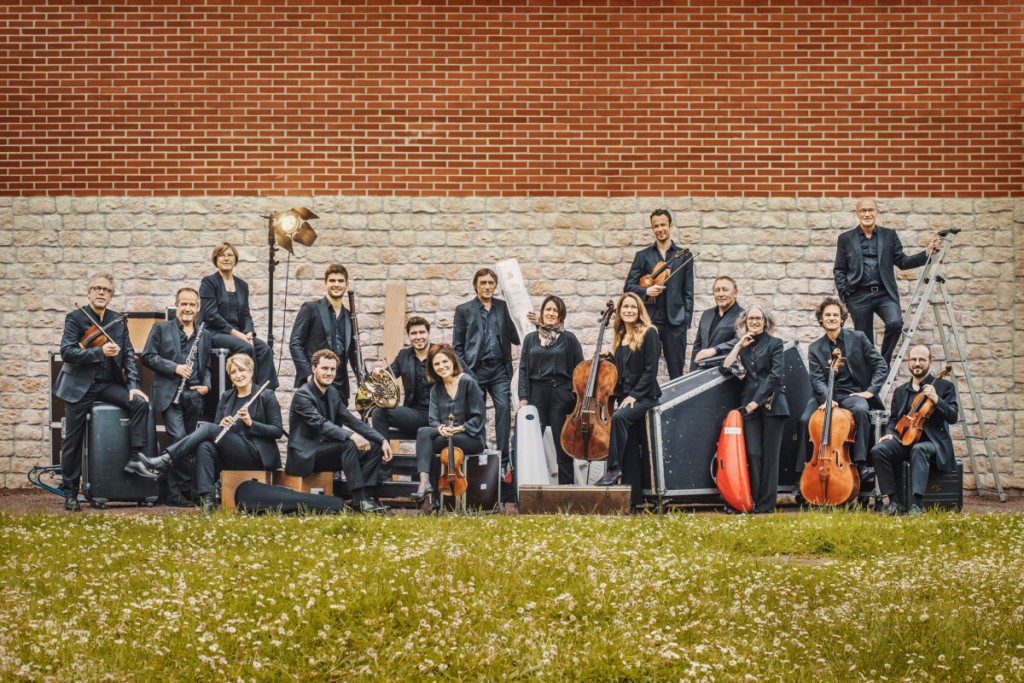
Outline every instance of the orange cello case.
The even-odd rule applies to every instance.
[[[729,506],[744,513],[750,512],[753,506],[742,424],[742,417],[739,410],[734,409],[728,413],[722,427],[715,458],[716,468],[716,485],[722,497]]]

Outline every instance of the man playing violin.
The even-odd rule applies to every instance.
[[[894,515],[902,511],[896,497],[896,469],[905,461],[910,460],[910,486],[912,494],[908,512],[912,515],[922,513],[922,501],[932,461],[943,472],[955,472],[956,466],[952,442],[947,426],[958,419],[958,407],[955,387],[947,380],[933,377],[930,373],[931,353],[927,346],[919,345],[910,348],[907,365],[911,375],[910,381],[896,388],[892,399],[890,417],[885,433],[871,451],[877,474],[880,495],[888,501],[884,509],[887,514]],[[923,424],[919,441],[907,447],[898,432],[900,419],[912,413],[914,400],[920,393],[934,405],[934,410]]]
[[[672,217],[668,210],[658,208],[650,215],[651,227],[656,243],[635,254],[623,291],[636,293],[644,301],[649,316],[657,328],[670,379],[674,379],[682,375],[685,359],[686,336],[692,319],[694,304],[694,270],[691,256],[679,254],[683,250],[671,240]],[[667,264],[653,285],[641,286],[641,277],[654,274],[660,264]]]
[[[79,509],[78,496],[82,465],[82,448],[87,416],[93,404],[100,401],[120,406],[129,412],[131,457],[124,469],[129,473],[148,478],[157,478],[158,474],[146,466],[141,459],[148,447],[148,397],[139,389],[140,381],[127,326],[120,314],[107,307],[115,293],[112,275],[100,274],[91,278],[87,295],[90,304],[67,313],[61,341],[62,368],[54,386],[54,395],[66,402],[64,437],[61,450],[62,486],[65,497],[65,509],[72,512]]]
[[[834,352],[837,348],[844,359],[835,379],[833,403],[851,412],[856,425],[856,434],[851,459],[858,469],[862,483],[870,483],[875,475],[874,469],[868,466],[867,459],[871,430],[869,401],[876,396],[885,380],[888,369],[885,361],[868,338],[862,332],[842,327],[848,316],[847,308],[836,297],[825,297],[816,310],[816,319],[826,333],[809,346],[808,359],[813,396],[802,418],[803,433],[808,434],[807,426],[811,416],[818,407],[823,406],[828,393],[829,374]]]

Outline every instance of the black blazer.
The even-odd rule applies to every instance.
[[[584,359],[581,345],[576,336],[568,331],[563,331],[559,338],[551,348],[562,351],[560,371],[559,380],[564,380],[572,391],[573,375],[575,369]],[[528,400],[531,394],[530,388],[531,382],[532,353],[534,349],[541,347],[539,335],[535,330],[526,335],[523,342],[519,365],[518,394],[520,400]],[[544,381],[544,391],[550,391],[552,387],[551,382]]]
[[[661,349],[660,339],[656,327],[651,327],[646,332],[641,348],[635,352],[625,345],[620,346],[615,352],[614,357],[618,375],[618,382],[616,393],[620,401],[632,395],[637,401],[659,398],[662,394],[657,378]]]
[[[414,398],[416,374],[416,366],[418,362],[414,349],[410,346],[406,346],[399,351],[395,358],[389,366],[391,373],[401,381],[403,390],[403,406],[409,407]]]
[[[479,309],[481,305],[478,298],[474,298],[456,307],[454,319],[453,347],[465,371],[473,374],[481,357],[484,333],[483,322]],[[513,372],[511,346],[520,344],[520,338],[508,311],[507,305],[502,299],[492,298],[492,308],[498,315],[499,343],[503,359],[510,379]]]
[[[781,339],[763,333],[756,342],[740,350],[738,355],[746,374],[742,384],[740,406],[744,407],[751,402],[757,403],[764,414],[770,416],[789,416],[789,411],[783,380],[785,367],[784,358],[784,345]],[[774,394],[770,410],[764,410],[764,402]],[[722,367],[723,374],[731,374],[728,368]]]
[[[318,392],[315,382],[308,382],[295,392],[292,399],[289,425],[290,429],[285,470],[289,475],[308,476],[313,472],[316,449],[323,444],[347,441],[354,431],[373,442],[380,444],[385,438],[348,411],[335,386],[328,387],[325,397],[328,407],[328,415],[321,412],[319,400],[312,392]],[[330,414],[334,414],[334,421],[328,419]]]
[[[884,359],[864,334],[853,329],[845,328],[840,331],[840,338],[846,353],[846,361],[854,384],[862,391],[869,391],[874,394],[876,399],[888,372],[888,368]],[[819,404],[823,404],[828,392],[829,368],[832,360],[828,336],[823,336],[810,345],[808,356],[811,383],[814,396]]]
[[[224,281],[218,271],[203,278],[199,287],[201,305],[200,314],[200,320],[206,322],[208,331],[226,334],[230,334],[233,328],[224,318],[228,310],[228,293],[225,286]],[[235,275],[233,279],[235,284],[240,326],[239,331],[243,333],[255,332],[249,305],[249,289],[246,281]]]
[[[302,387],[312,373],[311,359],[314,353],[322,349],[330,349],[341,358],[333,384],[347,405],[350,394],[348,366],[352,367],[354,376],[358,378],[359,374],[356,345],[352,340],[351,330],[346,330],[340,348],[331,345],[331,329],[336,320],[334,312],[326,297],[302,304],[294,320],[289,343],[289,347],[295,370],[295,387]]]
[[[691,325],[694,307],[694,261],[687,255],[671,265],[671,277],[666,284],[666,289],[660,296],[667,297],[666,306],[670,325],[687,328]],[[639,280],[644,275],[651,274],[658,262],[663,260],[655,244],[636,253],[626,280],[623,291],[637,293],[645,302],[647,288],[639,286]],[[681,249],[673,242],[669,248],[665,258],[670,258]],[[684,261],[688,261],[685,266],[679,264]],[[684,272],[677,272],[681,267]]]
[[[893,300],[900,301],[894,271],[894,266],[904,270],[920,267],[927,263],[927,254],[925,250],[913,256],[907,256],[904,252],[900,239],[894,230],[883,227],[876,227],[873,232],[878,240],[878,264],[880,277],[887,292]],[[852,290],[856,288],[863,276],[863,258],[859,235],[862,231],[859,226],[839,235],[834,266],[834,279],[837,291],[841,299],[845,302]]]
[[[268,388],[263,391],[248,408],[252,423],[249,427],[239,420],[231,429],[253,443],[259,453],[264,468],[268,470],[280,469],[280,453],[277,441],[283,434],[282,420],[280,406],[273,390]],[[237,390],[232,388],[222,393],[217,409],[214,424],[219,424],[222,419],[229,415],[228,411],[237,397]]]
[[[956,465],[951,437],[947,425],[956,422],[959,415],[955,389],[951,382],[944,379],[935,380],[930,374],[925,378],[924,383],[933,383],[939,400],[935,403],[935,410],[924,424],[922,440],[926,440],[935,445],[937,450],[936,463],[939,469],[945,472],[951,472],[956,469]],[[896,425],[900,418],[909,413],[916,395],[909,381],[895,389],[891,405],[890,418],[885,432],[899,438],[895,431]]]
[[[84,397],[97,375],[101,373],[106,360],[101,347],[80,348],[78,342],[92,324],[81,309],[76,309],[67,314],[61,341],[60,351],[63,365],[54,387],[54,395],[68,402],[78,402]],[[128,390],[140,388],[139,374],[135,362],[135,354],[129,335],[127,326],[123,320],[109,327],[109,338],[120,347],[120,352],[112,358],[120,372],[115,372],[115,381],[126,386]],[[107,308],[99,323],[104,324],[114,319],[121,314]],[[95,312],[90,309],[90,315],[96,318]]]
[[[713,335],[711,329],[717,309],[717,305],[703,311],[699,322],[697,334],[693,344],[691,356],[691,366],[695,361],[697,353],[704,349],[714,348],[716,356],[728,354],[738,342],[736,327],[737,322],[744,309],[737,301],[725,312]]]
[[[154,411],[167,411],[177,391],[182,378],[175,373],[177,365],[186,363],[186,356],[182,352],[180,344],[181,325],[178,320],[156,323],[151,329],[139,362],[154,371],[151,401]],[[205,328],[198,342],[199,346],[193,369],[193,375],[188,384],[189,388],[197,385],[212,387],[208,361],[211,345],[211,333]],[[197,324],[195,335],[199,329]]]

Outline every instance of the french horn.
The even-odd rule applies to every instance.
[[[372,373],[368,374],[366,380],[358,386],[355,398],[355,406],[363,420],[367,421],[375,408],[381,408],[388,409],[397,407],[401,403],[403,392],[401,382],[392,374],[386,364],[380,369],[379,378],[375,380]]]

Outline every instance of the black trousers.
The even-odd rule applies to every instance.
[[[874,462],[880,494],[893,500],[897,499],[897,468],[902,466],[903,462],[910,460],[911,494],[919,498],[925,493],[930,468],[936,457],[937,449],[933,443],[923,440],[909,447],[903,445],[898,437],[877,443],[870,451]]]
[[[893,299],[883,287],[879,287],[875,292],[865,289],[855,290],[848,295],[846,303],[850,316],[856,330],[862,332],[874,343],[874,319],[875,313],[880,317],[885,327],[880,352],[887,364],[891,366],[891,360],[903,328],[902,313],[899,302]]]
[[[369,451],[359,451],[351,440],[332,442],[319,445],[314,452],[313,472],[344,472],[349,490],[357,500],[362,494],[363,489],[377,486],[383,454],[380,444],[371,441]]]
[[[374,430],[388,439],[416,440],[418,429],[428,425],[429,421],[427,412],[404,406],[398,406],[391,409],[376,408],[371,414],[371,425]],[[380,481],[387,481],[391,479],[391,462],[382,463],[380,469]]]
[[[483,392],[490,395],[494,410],[494,419],[497,448],[501,451],[503,464],[509,462],[511,422],[511,379],[503,362],[495,365],[480,365],[473,369],[473,374]]]
[[[254,444],[234,432],[228,432],[217,444],[212,443],[216,433],[210,438],[201,442],[195,450],[196,491],[200,496],[214,492],[219,472],[226,470],[261,470],[265,468]],[[219,429],[212,425],[206,425],[213,427],[219,434]]]
[[[419,429],[417,433],[416,446],[417,473],[429,472],[429,481],[436,492],[441,469],[441,459],[435,455],[448,447],[448,439],[441,436],[436,427],[425,426]],[[485,450],[485,443],[481,440],[470,436],[464,433],[453,435],[452,442],[454,446],[462,450],[465,455],[479,454]]]
[[[621,469],[624,483],[632,486],[631,501],[634,506],[643,502],[642,476],[643,472],[640,448],[641,437],[639,429],[648,410],[654,407],[657,403],[656,399],[642,399],[628,408],[617,408],[612,416],[609,443],[608,469]]]
[[[227,348],[231,354],[243,353],[253,358],[255,366],[253,381],[256,386],[260,386],[269,379],[268,389],[276,389],[279,385],[272,349],[261,339],[254,337],[252,345],[232,335],[223,333],[214,333],[211,339],[212,348]]]
[[[775,509],[777,499],[779,468],[779,459],[786,416],[765,416],[759,408],[750,415],[741,409],[743,421],[744,437],[753,505],[753,512],[770,512]]]
[[[187,390],[182,393],[178,406],[172,405],[162,413],[165,429],[172,443],[176,443],[195,431],[203,410],[203,397],[192,390]],[[188,456],[174,459],[168,469],[165,481],[167,499],[179,498],[188,501],[194,499],[195,487],[195,462],[194,453],[190,453]]]
[[[837,401],[841,407],[851,412],[856,425],[855,440],[851,453],[851,461],[858,464],[866,463],[872,436],[872,428],[869,412],[870,408],[867,400],[860,397],[848,396]],[[804,456],[798,464],[801,470],[803,464],[810,460],[813,454],[810,450],[809,435],[808,427],[811,417],[819,406],[816,399],[811,398],[801,418],[801,433],[805,437],[800,441]]]
[[[685,358],[687,328],[680,326],[676,326],[665,323],[656,323],[670,380],[682,376]]]
[[[547,427],[551,427],[555,447],[558,470],[558,485],[574,485],[574,461],[563,449],[560,437],[565,420],[575,406],[575,400],[572,383],[538,382],[530,381],[527,400],[529,404],[535,406],[538,412],[542,432]]]
[[[130,416],[130,447],[133,454],[140,451],[147,452],[148,444],[147,426],[150,406],[148,402],[137,396],[129,400],[128,389],[120,384],[105,383],[92,385],[80,401],[74,402],[66,402],[65,413],[65,427],[61,450],[62,488],[66,496],[77,496],[80,487],[82,464],[82,444],[84,439],[87,416],[93,404],[97,401],[116,405],[128,411]]]

